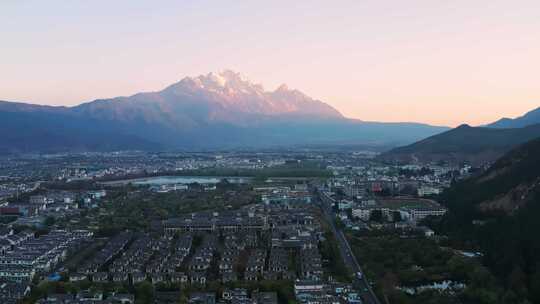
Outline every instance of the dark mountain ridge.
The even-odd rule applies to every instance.
[[[509,152],[499,159],[486,171],[479,175],[457,184],[446,192],[443,199],[455,205],[460,204],[463,206],[476,208],[477,215],[484,213],[488,214],[492,212],[502,211],[507,214],[512,214],[531,200],[534,193],[540,190],[540,139],[535,139],[517,147]]]
[[[517,147],[498,160],[486,171],[479,175],[456,183],[440,195],[440,201],[450,209],[441,221],[432,221],[429,225],[439,233],[448,236],[449,246],[479,251],[483,254],[482,261],[497,276],[500,294],[492,295],[493,300],[489,303],[540,303],[540,238],[537,234],[540,230],[540,161],[540,138]]]
[[[480,127],[472,127],[468,125],[462,125],[454,129],[432,136],[410,145],[393,149],[381,155],[381,159],[389,161],[408,162],[412,161],[427,162],[447,161],[455,163],[468,162],[474,164],[480,164],[496,160],[506,152],[519,145],[533,139],[540,137],[540,124],[519,128],[504,129]]]
[[[509,118],[503,118],[493,123],[486,126],[492,128],[520,128],[535,124],[540,124],[540,107],[528,112],[522,116],[513,119]]]
[[[159,144],[132,134],[122,133],[102,122],[90,118],[78,117],[63,109],[56,110],[48,107],[44,108],[18,104],[16,108],[23,107],[25,111],[13,111],[12,106],[7,110],[0,110],[0,148],[0,154],[6,154],[26,152],[52,152],[75,151],[99,151],[122,150],[147,150],[160,148]],[[5,102],[0,102],[0,107],[5,106]]]

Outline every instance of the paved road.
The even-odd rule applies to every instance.
[[[361,280],[356,277],[356,273],[363,272],[343,232],[336,226],[335,215],[330,205],[321,201],[321,206],[327,218],[337,242],[346,267],[352,270],[354,274],[353,286],[359,290],[364,304],[381,304],[373,292],[366,277],[364,275]]]

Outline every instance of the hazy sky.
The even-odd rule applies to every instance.
[[[446,125],[487,123],[503,116],[513,117],[540,106],[540,1],[452,0],[432,0],[276,1],[235,1],[39,0],[0,0],[0,99],[57,105],[72,105],[95,99],[158,90],[185,77],[226,69],[238,71],[271,90],[283,82],[331,105],[347,116],[367,120],[390,121],[415,121]]]

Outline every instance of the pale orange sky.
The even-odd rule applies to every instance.
[[[263,3],[258,1],[156,1],[142,0],[92,1],[26,0],[24,1],[0,1],[0,99],[58,105],[72,105],[96,99],[158,90],[186,76],[194,76],[224,69],[233,69],[273,90],[283,82],[335,107],[348,117],[376,121],[412,121],[454,126],[463,123],[476,125],[491,122],[504,116],[514,117],[540,106],[540,1],[459,0],[453,1],[414,0],[408,1],[271,1]]]

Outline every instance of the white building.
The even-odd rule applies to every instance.
[[[429,186],[420,186],[422,187],[418,188],[418,196],[422,197],[430,195],[437,195],[441,193],[441,189],[435,187]]]
[[[440,208],[408,208],[408,210],[407,210],[411,215],[411,220],[418,221],[422,220],[428,216],[442,216],[446,213],[446,209]]]
[[[353,209],[352,212],[353,217],[359,218],[360,219],[364,221],[368,221],[370,217],[371,209],[367,208],[360,208],[358,209]]]

